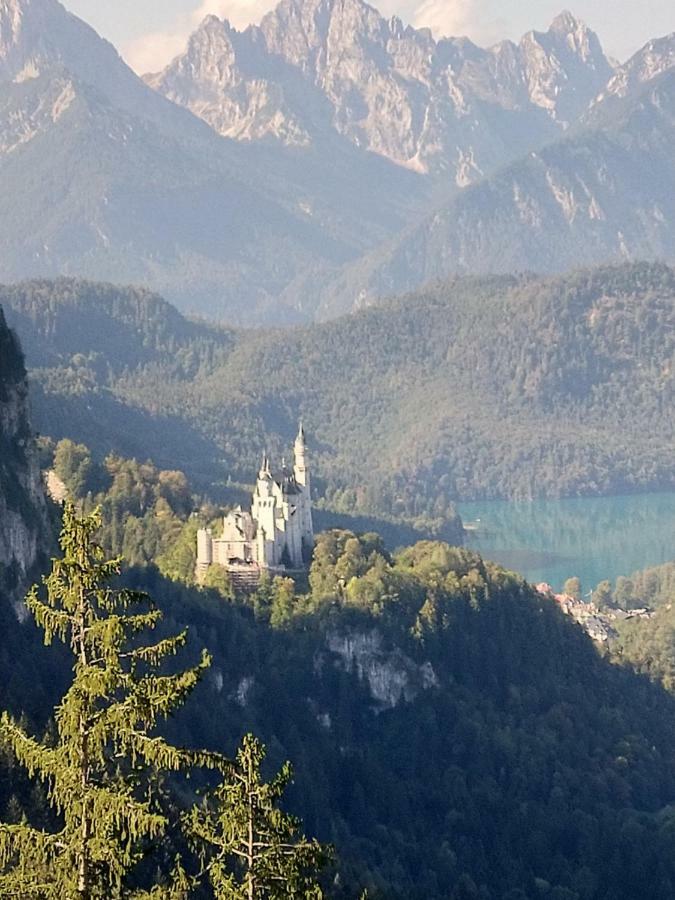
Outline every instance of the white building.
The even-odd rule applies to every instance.
[[[283,464],[279,472],[273,474],[268,458],[264,457],[253,494],[250,512],[238,507],[224,517],[222,536],[214,538],[211,529],[200,529],[197,538],[197,576],[202,575],[210,565],[222,565],[234,574],[244,575],[258,573],[262,570],[297,570],[306,568],[310,561],[314,541],[311,502],[311,486],[304,429],[301,424],[294,446],[294,465],[292,471]]]

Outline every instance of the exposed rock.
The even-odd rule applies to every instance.
[[[43,487],[28,416],[27,382],[18,341],[5,323],[4,315],[0,308],[0,598],[12,600],[20,616],[22,608],[21,599],[36,564],[48,544],[48,529]]]
[[[273,92],[268,99],[247,76],[233,90],[231,116],[242,116],[239,137],[264,137],[267,127],[279,129],[289,146],[260,141],[254,149],[223,138],[198,117],[152,90],[126,66],[113,47],[54,0],[0,0],[0,260],[0,281],[8,282],[38,275],[54,277],[75,272],[101,280],[146,284],[188,310],[250,324],[287,323],[310,317],[313,294],[304,283],[391,237],[425,206],[431,191],[419,177],[372,154],[363,153],[327,125],[331,143],[328,148],[305,148],[301,123],[281,124],[275,105],[276,80],[261,73]],[[208,25],[202,35],[206,49],[213,44],[213,60],[235,40],[224,33],[219,44]],[[211,71],[205,57],[203,78],[219,81],[218,64]],[[231,80],[226,65],[221,78]],[[321,105],[329,106],[317,88]]]
[[[255,684],[255,680],[253,676],[243,676],[240,680],[232,696],[234,700],[240,707],[245,708],[248,704],[251,692],[253,689]]]
[[[377,630],[368,632],[330,633],[327,637],[327,645],[330,651],[338,656],[341,665],[347,672],[355,672],[360,680],[367,683],[372,698],[383,708],[394,708],[402,702],[412,702],[421,691],[437,687],[439,683],[430,661],[419,666],[398,648],[384,650],[382,637]]]
[[[326,289],[321,304],[322,314],[327,317],[385,296],[413,289],[432,280],[459,274],[507,273],[516,271],[555,272],[612,261],[675,259],[675,70],[670,70],[643,85],[638,95],[622,101],[616,112],[596,106],[594,115],[603,121],[528,155],[490,178],[469,187],[398,240],[356,265],[344,268],[342,276]]]
[[[634,92],[647,82],[652,80],[663,73],[675,68],[675,32],[659,39],[651,40],[622,66],[618,68],[606,87],[595,101],[594,106],[600,104],[608,98],[613,96],[623,98]]]
[[[460,187],[553,137],[578,117],[607,82],[613,71],[595,34],[567,12],[557,18],[547,33],[530,32],[518,45],[508,42],[483,50],[464,38],[434,40],[429,30],[407,27],[397,17],[387,20],[363,0],[284,0],[260,22],[241,33],[210,15],[190,39],[187,50],[159,74],[147,76],[148,83],[170,99],[189,108],[225,136],[248,140],[273,138],[289,145],[316,143],[331,129],[357,146],[417,172],[449,172]]]

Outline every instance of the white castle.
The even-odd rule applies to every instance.
[[[268,458],[264,456],[252,497],[251,512],[237,507],[224,518],[222,536],[214,538],[211,529],[201,529],[197,536],[197,577],[203,574],[213,564],[226,567],[233,575],[254,576],[262,570],[299,570],[308,567],[314,543],[311,502],[311,490],[305,433],[301,423],[294,447],[294,465],[291,472],[283,463],[280,472],[273,474]]]

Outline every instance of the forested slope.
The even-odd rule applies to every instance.
[[[585,271],[554,279],[517,276],[449,281],[325,325],[274,331],[231,331],[186,321],[168,305],[144,292],[73,281],[31,282],[0,290],[0,301],[24,340],[36,390],[34,402],[39,429],[56,437],[82,439],[100,455],[113,448],[127,456],[150,457],[167,468],[181,468],[200,485],[229,477],[249,482],[264,448],[281,457],[302,417],[310,436],[318,492],[333,509],[445,517],[455,499],[576,495],[670,488],[673,484],[673,355],[675,351],[675,271],[661,265],[636,264]]]
[[[339,881],[332,883],[330,896],[353,898],[367,885],[373,898],[559,898],[632,900],[647,883],[655,900],[672,896],[675,880],[672,814],[668,806],[675,798],[675,703],[656,686],[601,659],[588,638],[549,601],[537,595],[519,579],[467,552],[425,542],[389,558],[376,537],[333,532],[319,539],[310,577],[310,594],[298,596],[284,579],[262,587],[248,602],[226,603],[214,592],[196,592],[160,578],[152,569],[131,571],[126,580],[149,589],[166,614],[166,634],[188,623],[193,655],[206,645],[215,658],[208,678],[171,727],[173,740],[231,751],[243,731],[252,730],[268,742],[271,766],[292,758],[297,775],[287,801],[312,833],[337,845]],[[37,679],[49,650],[34,657]],[[52,699],[49,688],[39,697],[44,712]],[[32,694],[32,680],[18,686],[26,697]]]

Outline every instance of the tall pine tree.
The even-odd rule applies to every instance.
[[[234,764],[227,768],[223,780],[201,806],[194,807],[187,819],[187,831],[192,837],[199,852],[216,900],[287,900],[293,898],[319,898],[323,896],[316,878],[319,871],[331,859],[332,851],[315,840],[307,840],[300,832],[300,821],[279,809],[279,803],[292,777],[292,768],[288,762],[270,782],[264,782],[261,775],[261,766],[265,756],[265,748],[253,735],[246,735],[243,740]]]
[[[66,505],[60,543],[63,558],[53,560],[52,571],[44,580],[44,600],[35,586],[27,598],[28,608],[43,631],[46,645],[59,638],[74,654],[73,682],[55,712],[56,738],[52,744],[35,739],[5,713],[1,718],[0,731],[22,765],[47,785],[49,799],[63,827],[51,834],[24,823],[0,826],[0,896],[54,900],[109,900],[116,898],[185,896],[186,883],[179,865],[165,888],[155,888],[148,894],[133,889],[129,878],[152,844],[161,840],[168,823],[155,786],[158,773],[180,771],[194,765],[212,765],[215,759],[208,754],[177,749],[156,733],[156,726],[186,700],[210,662],[205,651],[198,665],[175,674],[166,674],[161,666],[185,645],[186,633],[147,644],[142,643],[142,633],[156,628],[162,616],[145,595],[112,587],[120,568],[120,560],[107,558],[94,539],[101,523],[98,511],[81,519],[72,505]]]

